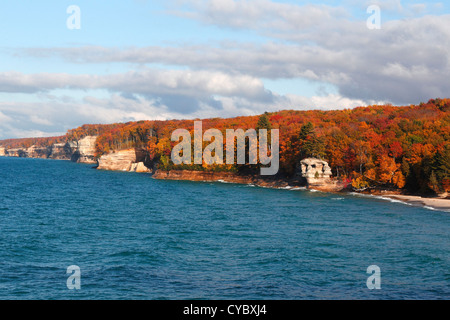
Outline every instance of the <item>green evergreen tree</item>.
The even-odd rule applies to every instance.
[[[430,187],[435,193],[439,193],[440,190],[438,181],[437,179],[434,171],[432,171],[432,172],[429,179]]]
[[[268,116],[268,113],[266,112],[260,116],[258,122],[257,121],[256,131],[259,132],[259,129],[267,129],[269,134],[272,127],[272,126]]]
[[[433,169],[436,173],[436,177],[438,181],[442,181],[442,180],[450,177],[450,145],[446,145],[446,146],[443,151],[438,151],[435,156],[433,160],[433,164],[432,167]]]
[[[304,124],[301,128],[299,135],[299,140],[301,141],[305,140],[308,136],[314,133],[314,126],[311,122],[307,122],[309,123]]]
[[[300,152],[301,158],[313,157],[321,159],[325,157],[325,143],[323,137],[317,137],[314,128],[314,126],[310,121],[302,126],[299,134],[300,148]]]

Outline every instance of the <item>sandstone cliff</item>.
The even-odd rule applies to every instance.
[[[211,172],[187,170],[169,170],[171,171],[156,170],[152,177],[156,179],[165,180],[180,180],[213,182],[214,181],[244,184],[250,184],[267,187],[286,187],[290,185],[297,185],[296,181],[290,181],[283,179],[279,179],[272,176],[261,176],[241,175],[231,172]]]
[[[51,147],[38,147],[33,145],[27,149],[26,150],[26,157],[33,158],[48,158],[48,157],[51,152]]]
[[[74,150],[71,159],[73,162],[86,163],[96,163],[95,156],[95,147],[97,136],[87,136],[74,143],[72,149]]]
[[[58,143],[45,147],[39,147],[34,145],[28,148],[15,148],[7,149],[4,147],[0,147],[0,156],[18,157],[37,158],[45,158],[63,160],[71,160],[75,162],[90,163],[97,163],[94,156],[95,150],[96,136],[88,136],[78,141],[63,143]]]
[[[27,157],[26,148],[25,150],[21,148],[14,148],[10,149],[7,149],[7,156],[14,157]]]
[[[98,160],[98,169],[102,170],[123,171],[146,172],[151,172],[144,164],[146,154],[143,150],[137,149],[127,149],[114,152],[101,156]]]
[[[50,154],[49,153],[48,158],[52,159],[65,160],[70,160],[72,155],[72,149],[70,144],[68,143],[59,143],[51,145],[51,149]]]

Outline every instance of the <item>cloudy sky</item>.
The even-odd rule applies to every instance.
[[[397,105],[415,104],[435,97],[450,97],[450,6],[448,2],[387,0],[379,1],[336,0],[319,2],[278,0],[132,0],[128,1],[110,0],[48,0],[32,1],[1,1],[0,9],[0,139],[7,138],[57,135],[85,123],[107,123],[149,119],[169,119],[238,116],[287,109],[338,109],[378,103],[391,103]],[[368,28],[367,21],[374,12],[367,9],[376,4],[381,10],[381,29]],[[68,29],[67,21],[74,22],[67,10],[71,4],[80,8],[80,29]]]

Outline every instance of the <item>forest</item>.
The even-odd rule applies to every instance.
[[[280,177],[291,177],[296,174],[300,160],[307,157],[313,157],[323,159],[329,163],[335,177],[356,190],[364,190],[372,188],[381,188],[404,189],[411,193],[424,194],[436,194],[450,191],[450,99],[433,99],[424,104],[406,106],[376,105],[351,109],[324,111],[320,110],[304,111],[287,110],[275,112],[269,112],[256,116],[244,116],[232,118],[218,118],[202,119],[204,131],[211,128],[220,129],[224,135],[226,129],[279,129],[280,139]],[[246,172],[255,172],[257,165],[175,165],[170,161],[171,149],[178,143],[171,141],[171,134],[176,129],[187,129],[193,134],[193,120],[167,120],[165,121],[143,121],[109,124],[85,125],[68,131],[66,135],[61,137],[14,139],[0,141],[0,146],[11,148],[49,145],[53,143],[75,141],[89,135],[97,135],[96,150],[97,158],[112,151],[131,148],[145,149],[150,160],[158,164],[159,168],[165,170],[177,169],[192,170]]]

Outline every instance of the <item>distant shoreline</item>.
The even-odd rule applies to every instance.
[[[186,170],[174,170],[168,171],[158,170],[152,174],[152,178],[160,180],[192,181],[205,182],[220,182],[242,184],[251,184],[257,186],[269,188],[284,189],[300,187],[296,179],[270,178],[262,178],[248,175],[242,176],[229,172],[212,172],[202,171],[202,172]],[[354,194],[379,197],[387,201],[389,199],[396,200],[411,205],[421,207],[427,207],[436,210],[450,212],[450,199],[436,197],[430,198],[411,195],[406,195],[393,191],[378,191],[374,193],[359,192],[346,190],[338,191],[329,190],[322,188],[309,187],[308,189],[330,193]],[[71,161],[65,159],[48,159],[51,160],[62,160]],[[6,158],[11,156],[2,156]]]

